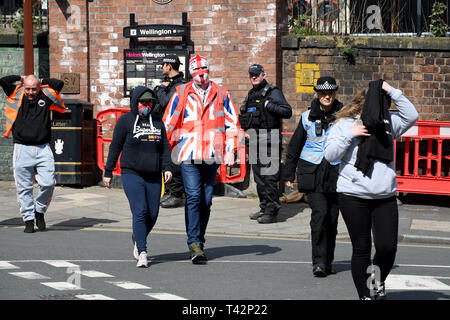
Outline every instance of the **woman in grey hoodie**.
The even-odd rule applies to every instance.
[[[359,156],[358,151],[361,141],[371,136],[371,132],[362,124],[361,117],[366,96],[364,92],[357,96],[337,114],[336,121],[331,130],[326,142],[324,153],[325,158],[330,162],[340,161],[339,174],[336,190],[339,194],[339,207],[348,230],[351,240],[353,249],[351,262],[352,276],[360,299],[371,299],[370,289],[377,289],[373,295],[375,299],[386,299],[384,283],[394,263],[397,247],[398,225],[398,211],[396,199],[397,184],[394,161],[387,162],[375,159],[367,175],[358,169],[355,165]],[[418,113],[410,101],[404,96],[401,91],[392,87],[385,80],[379,83],[380,95],[386,94],[397,106],[398,111],[389,111],[385,122],[389,128],[389,138],[391,143],[414,125],[418,118]],[[371,230],[373,230],[375,248],[376,252],[372,262],[376,280],[374,286],[369,285],[371,280],[368,281],[368,269],[371,265]],[[370,107],[370,100],[365,104]]]

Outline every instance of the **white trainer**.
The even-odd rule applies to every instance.
[[[139,260],[139,255],[136,243],[134,236],[133,234],[132,236],[132,240],[134,245],[133,254],[134,258],[137,260]]]
[[[147,253],[144,251],[139,254],[139,258],[136,267],[141,268],[147,268],[148,266],[147,257]]]

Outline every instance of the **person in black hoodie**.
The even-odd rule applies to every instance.
[[[138,260],[137,267],[147,267],[147,237],[155,224],[159,213],[160,197],[162,185],[161,172],[164,172],[164,180],[166,184],[172,178],[171,167],[170,148],[166,133],[165,127],[160,116],[151,114],[153,107],[156,103],[156,96],[152,90],[143,86],[138,86],[133,90],[131,102],[131,111],[119,118],[115,127],[104,173],[103,181],[107,189],[111,187],[112,173],[121,152],[122,154],[120,159],[121,175],[124,191],[128,199],[133,218],[133,226],[134,258]]]
[[[283,174],[283,179],[288,187],[292,188],[295,177],[296,168],[298,162],[298,174],[297,179],[299,191],[307,194],[308,202],[312,210],[310,223],[311,231],[313,274],[317,277],[324,277],[337,272],[331,267],[334,259],[334,253],[339,211],[336,189],[339,163],[329,163],[324,157],[323,151],[332,123],[335,119],[335,113],[344,106],[336,98],[336,92],[338,88],[336,81],[333,77],[320,77],[315,88],[318,97],[312,101],[311,108],[303,113],[294,134],[289,142]]]
[[[162,116],[170,99],[174,93],[177,86],[186,83],[183,72],[179,71],[179,68],[181,63],[177,55],[168,55],[162,59],[162,71],[165,76],[162,83],[154,88],[154,89],[159,101],[159,105],[153,112]],[[172,163],[173,175],[171,182],[165,185],[165,194],[162,198],[160,204],[162,208],[174,208],[182,206],[184,204],[183,199],[184,189],[180,165]]]

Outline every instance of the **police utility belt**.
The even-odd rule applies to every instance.
[[[273,129],[278,128],[276,118],[270,114],[265,107],[265,102],[267,99],[268,94],[273,87],[272,85],[267,84],[264,88],[259,95],[249,96],[247,97],[244,103],[241,108],[241,113],[239,116],[239,122],[242,128],[245,130],[252,128],[255,129]]]

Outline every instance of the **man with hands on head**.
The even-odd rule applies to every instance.
[[[51,111],[64,112],[65,106],[61,98],[60,93],[64,85],[63,81],[52,78],[46,78],[39,80],[35,75],[29,75],[22,77],[17,74],[0,78],[0,85],[3,89],[7,97],[6,102],[6,132],[3,137],[8,137],[12,131],[14,144],[13,163],[13,168],[21,214],[25,225],[24,233],[34,233],[34,219],[40,232],[46,230],[46,225],[44,217],[52,198],[55,184],[54,171],[54,157],[50,147],[51,135]],[[35,178],[39,186],[39,191],[34,201],[33,194],[33,187]]]

